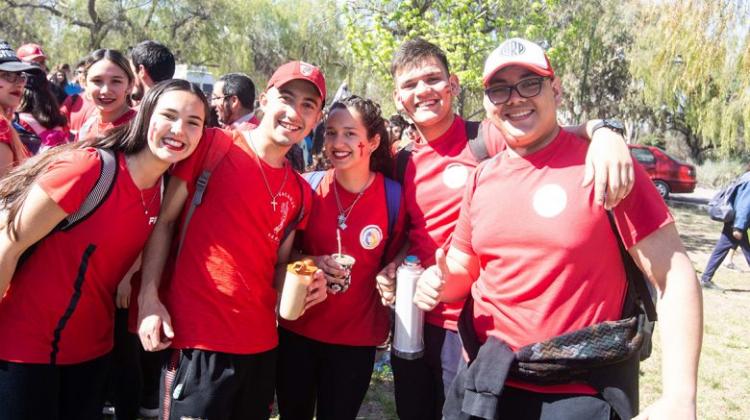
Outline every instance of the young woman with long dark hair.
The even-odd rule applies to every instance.
[[[117,285],[136,260],[159,214],[162,175],[172,164],[190,156],[202,136],[208,105],[203,93],[185,80],[169,80],[156,85],[144,99],[140,112],[131,123],[111,130],[104,136],[51,149],[28,160],[0,182],[0,199],[6,211],[6,223],[0,234],[0,419],[100,419],[109,354],[113,344],[114,297]],[[55,229],[59,223],[81,208],[99,177],[105,152],[97,149],[113,151],[117,172],[111,187],[96,210],[68,230]]]
[[[388,308],[381,303],[375,279],[384,262],[392,259],[404,239],[404,206],[399,204],[397,218],[389,217],[386,195],[393,164],[388,134],[379,106],[373,101],[356,96],[352,96],[332,105],[325,121],[325,153],[334,167],[323,176],[315,191],[310,217],[316,222],[308,225],[298,241],[299,257],[310,254],[318,267],[325,272],[329,286],[329,296],[325,301],[309,309],[295,321],[280,320],[277,386],[277,398],[282,419],[312,419],[313,415],[326,419],[355,419],[369,385],[377,346],[387,339],[389,328]],[[346,270],[331,257],[338,252],[337,234],[341,242],[341,252],[356,259],[350,270]],[[341,277],[350,277],[349,284],[341,284]]]
[[[50,83],[43,74],[29,74],[22,100],[16,114],[16,122],[26,135],[22,136],[24,143],[33,155],[52,147],[67,143],[69,139],[67,121],[61,112],[58,102],[50,88]]]

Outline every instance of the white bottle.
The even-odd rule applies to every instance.
[[[424,312],[418,308],[413,302],[417,281],[424,270],[420,265],[420,261],[416,256],[410,255],[404,261],[397,271],[395,311],[395,325],[393,343],[393,354],[400,358],[410,360],[421,358],[424,352],[423,325]]]

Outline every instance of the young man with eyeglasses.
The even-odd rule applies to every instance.
[[[508,148],[480,165],[469,180],[447,258],[442,250],[436,251],[436,264],[420,278],[414,302],[427,311],[439,303],[471,298],[460,324],[462,339],[475,334],[480,350],[469,369],[464,362],[449,393],[443,412],[448,420],[480,416],[486,418],[543,419],[561,420],[631,418],[638,412],[638,351],[605,367],[581,365],[576,368],[591,373],[582,380],[538,382],[517,375],[514,352],[527,345],[539,352],[547,340],[592,326],[621,319],[628,284],[616,234],[657,291],[663,353],[663,390],[662,397],[636,419],[695,419],[697,366],[701,340],[701,296],[692,265],[681,243],[671,215],[642,167],[635,165],[635,184],[631,193],[611,211],[617,227],[614,232],[606,211],[595,203],[593,187],[580,185],[589,143],[559,127],[556,112],[562,97],[561,83],[540,46],[519,38],[504,41],[488,58],[484,70],[484,106],[489,120],[504,136]],[[561,349],[571,359],[580,347]],[[468,354],[472,354],[469,338],[463,342]]]
[[[259,100],[264,116],[257,128],[248,132],[221,131],[212,139],[203,138],[194,154],[175,169],[167,187],[160,216],[144,252],[142,286],[139,298],[139,334],[145,350],[152,351],[171,347],[172,354],[163,372],[161,418],[267,419],[269,415],[275,387],[277,334],[276,303],[282,284],[274,284],[276,271],[285,272],[295,232],[285,233],[290,226],[305,229],[313,194],[307,182],[290,168],[285,156],[290,147],[304,138],[321,118],[326,92],[324,76],[318,68],[302,61],[285,63],[275,71]],[[180,216],[195,194],[196,182],[216,148],[231,141],[227,152],[214,168],[200,205],[195,210],[185,231],[180,225],[185,216]],[[308,289],[307,308],[326,298],[325,278],[319,270]],[[169,286],[158,290],[170,250],[170,245],[175,245],[176,258],[165,279]],[[179,239],[173,241],[175,231],[182,232]]]
[[[404,200],[410,221],[408,246],[401,255],[417,255],[425,268],[434,265],[435,249],[448,247],[457,219],[464,187],[479,162],[468,142],[467,122],[453,112],[453,101],[460,91],[458,77],[450,72],[447,58],[439,47],[422,39],[405,41],[394,54],[391,66],[395,86],[393,96],[397,109],[414,123],[419,135],[405,165],[403,176]],[[406,360],[392,354],[397,412],[401,420],[441,419],[444,396],[457,371],[461,352],[456,323],[462,303],[440,304],[425,315],[424,335],[425,353],[419,360]],[[628,149],[620,135],[606,130],[598,130],[592,146],[592,167],[596,166],[596,186],[599,200],[608,183],[610,188],[606,205],[611,206],[626,195],[630,186],[629,171],[631,160]],[[401,259],[397,258],[378,275],[378,286],[385,303],[392,303],[395,298],[395,271]],[[494,155],[505,147],[502,135],[490,124],[483,123],[479,128],[489,156]],[[573,128],[584,136],[588,136],[584,125]],[[595,124],[590,121],[589,130]]]

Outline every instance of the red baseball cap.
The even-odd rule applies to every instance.
[[[541,76],[548,77],[554,77],[554,71],[544,50],[538,45],[530,41],[519,38],[512,38],[505,41],[493,51],[488,57],[485,63],[483,74],[483,83],[486,88],[493,75],[503,68],[513,65],[521,66]]]
[[[277,88],[293,80],[304,80],[308,81],[314,85],[318,91],[321,97],[323,103],[325,103],[326,95],[326,85],[324,76],[319,68],[311,64],[300,61],[293,61],[282,65],[276,70],[268,82],[266,89],[267,90],[275,86]]]
[[[16,52],[19,59],[26,62],[31,61],[37,58],[47,58],[42,49],[40,45],[32,43],[28,43],[30,44],[25,44],[18,48],[17,52]]]

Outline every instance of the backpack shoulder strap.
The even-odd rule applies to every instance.
[[[397,218],[401,202],[401,190],[402,192],[401,184],[387,177],[384,177],[387,213],[388,217],[388,232],[389,238],[392,236]]]
[[[201,173],[196,181],[195,188],[186,216],[181,229],[179,242],[177,250],[178,256],[183,244],[187,229],[190,221],[196,209],[202,202],[203,197],[210,178],[214,170],[221,161],[226,155],[233,143],[232,139],[224,136],[217,136],[213,135],[201,141],[210,141],[207,154],[204,159]]]
[[[653,322],[657,320],[657,314],[655,304],[645,276],[637,266],[625,247],[616,225],[613,213],[607,210],[607,215],[612,229],[617,241],[623,263],[625,267],[627,281],[630,287],[632,287],[638,298],[642,303],[648,320]]]
[[[411,154],[411,150],[404,148],[397,152],[396,157],[396,162],[395,169],[396,171],[395,175],[395,179],[399,184],[403,184],[405,175],[406,168]]]
[[[77,211],[71,214],[58,225],[57,229],[65,231],[70,229],[87,218],[101,205],[111,192],[118,172],[117,157],[115,152],[110,149],[97,148],[101,163],[101,167],[98,179],[93,188],[89,193]]]
[[[309,184],[313,191],[316,191],[318,187],[322,181],[325,175],[326,171],[313,171],[311,172],[307,172],[301,175]]]
[[[481,129],[481,122],[473,121],[465,121],[465,131],[469,147],[476,161],[480,162],[488,158],[489,154],[487,148]]]

